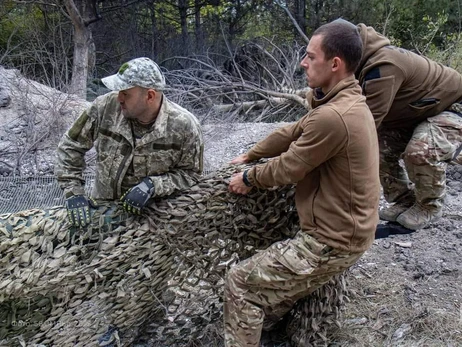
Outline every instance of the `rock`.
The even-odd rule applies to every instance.
[[[386,249],[389,249],[391,247],[391,243],[387,241],[385,241],[382,243],[382,247]]]
[[[13,167],[12,167],[8,164],[4,162],[0,162],[0,175],[7,176],[13,172]]]
[[[456,229],[456,227],[453,222],[449,221],[448,220],[447,226],[446,224],[445,228],[447,231],[451,231]]]
[[[412,242],[395,242],[396,245],[403,248],[411,248],[412,246]]]
[[[416,265],[416,269],[417,269],[422,273],[425,275],[429,276],[433,274],[435,271],[434,267],[437,267],[431,264],[420,262]]]
[[[462,174],[460,172],[456,172],[453,174],[453,178],[454,180],[458,180],[462,179]]]
[[[0,86],[0,107],[6,107],[10,105],[11,101],[11,97],[10,97],[8,89],[2,86]]]
[[[362,325],[367,323],[368,321],[369,320],[365,317],[361,317],[361,318],[348,319],[343,322],[347,325]]]
[[[392,342],[394,342],[396,343],[403,339],[408,333],[412,331],[412,328],[410,324],[404,323],[395,331],[392,337]]]
[[[407,271],[414,271],[415,269],[415,265],[412,264],[408,262],[407,263],[403,265],[403,268]]]

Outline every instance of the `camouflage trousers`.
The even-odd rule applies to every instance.
[[[224,315],[225,347],[258,347],[265,318],[271,321],[278,321],[285,313],[289,312],[296,301],[308,295],[326,283],[334,276],[344,271],[356,262],[363,253],[349,253],[337,250],[319,242],[304,232],[299,232],[294,238],[275,243],[265,250],[237,264],[230,269],[226,278],[224,292]]]
[[[446,170],[449,163],[453,160],[462,163],[461,156],[456,158],[458,150],[462,145],[462,117],[450,111],[445,111],[420,123],[415,129],[407,130],[380,128],[378,132],[380,153],[380,177],[385,199],[389,202],[395,202],[413,190],[419,203],[437,208],[442,208],[446,189]],[[460,108],[462,105],[456,104]]]

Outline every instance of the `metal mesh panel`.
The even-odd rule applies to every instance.
[[[41,176],[21,177],[17,176],[9,177],[0,177],[0,214],[5,213],[11,213],[33,208],[46,208],[64,204],[64,199],[62,190],[60,189],[54,176],[51,175],[47,176]],[[94,175],[84,175],[86,183],[85,187],[85,191],[89,193],[94,180]]]
[[[59,187],[55,177],[51,174],[46,176],[34,176],[22,177],[18,176],[6,177],[0,177],[0,214],[7,213],[11,213],[34,208],[38,208],[42,209],[60,205],[64,205],[64,199],[62,190]],[[84,174],[85,183],[85,191],[89,195],[94,179],[94,174]],[[210,174],[213,170],[205,169],[203,175]]]

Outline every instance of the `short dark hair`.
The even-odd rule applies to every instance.
[[[325,59],[331,59],[337,56],[344,60],[347,68],[348,72],[355,72],[359,65],[361,60],[363,44],[357,26],[343,19],[337,19],[318,28],[313,34],[313,36],[320,35],[322,38],[321,47],[325,55]]]

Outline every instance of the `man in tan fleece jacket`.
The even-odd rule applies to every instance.
[[[457,71],[401,48],[391,46],[389,40],[364,24],[358,24],[363,44],[363,56],[356,74],[375,120],[378,131],[380,154],[380,176],[384,195],[387,201],[394,204],[378,212],[382,220],[395,221],[410,229],[416,230],[424,227],[442,216],[446,184],[446,169],[449,162],[456,159],[462,147],[462,77]],[[405,166],[401,166],[400,159],[403,159]]]
[[[373,242],[378,219],[377,210],[380,193],[378,143],[374,122],[354,75],[361,56],[362,46],[357,27],[347,22],[333,22],[320,27],[313,35],[301,64],[305,70],[309,86],[314,89],[307,96],[312,107],[311,111],[296,123],[276,131],[255,145],[249,152],[234,159],[233,164],[245,163],[262,158],[274,159],[233,176],[229,185],[229,191],[240,194],[246,194],[254,187],[264,189],[287,184],[296,184],[296,204],[301,229],[294,238],[275,243],[269,248],[234,266],[229,270],[225,283],[224,317],[225,333],[225,347],[258,347],[264,319],[276,322],[290,309],[297,300],[309,294],[355,263]]]

